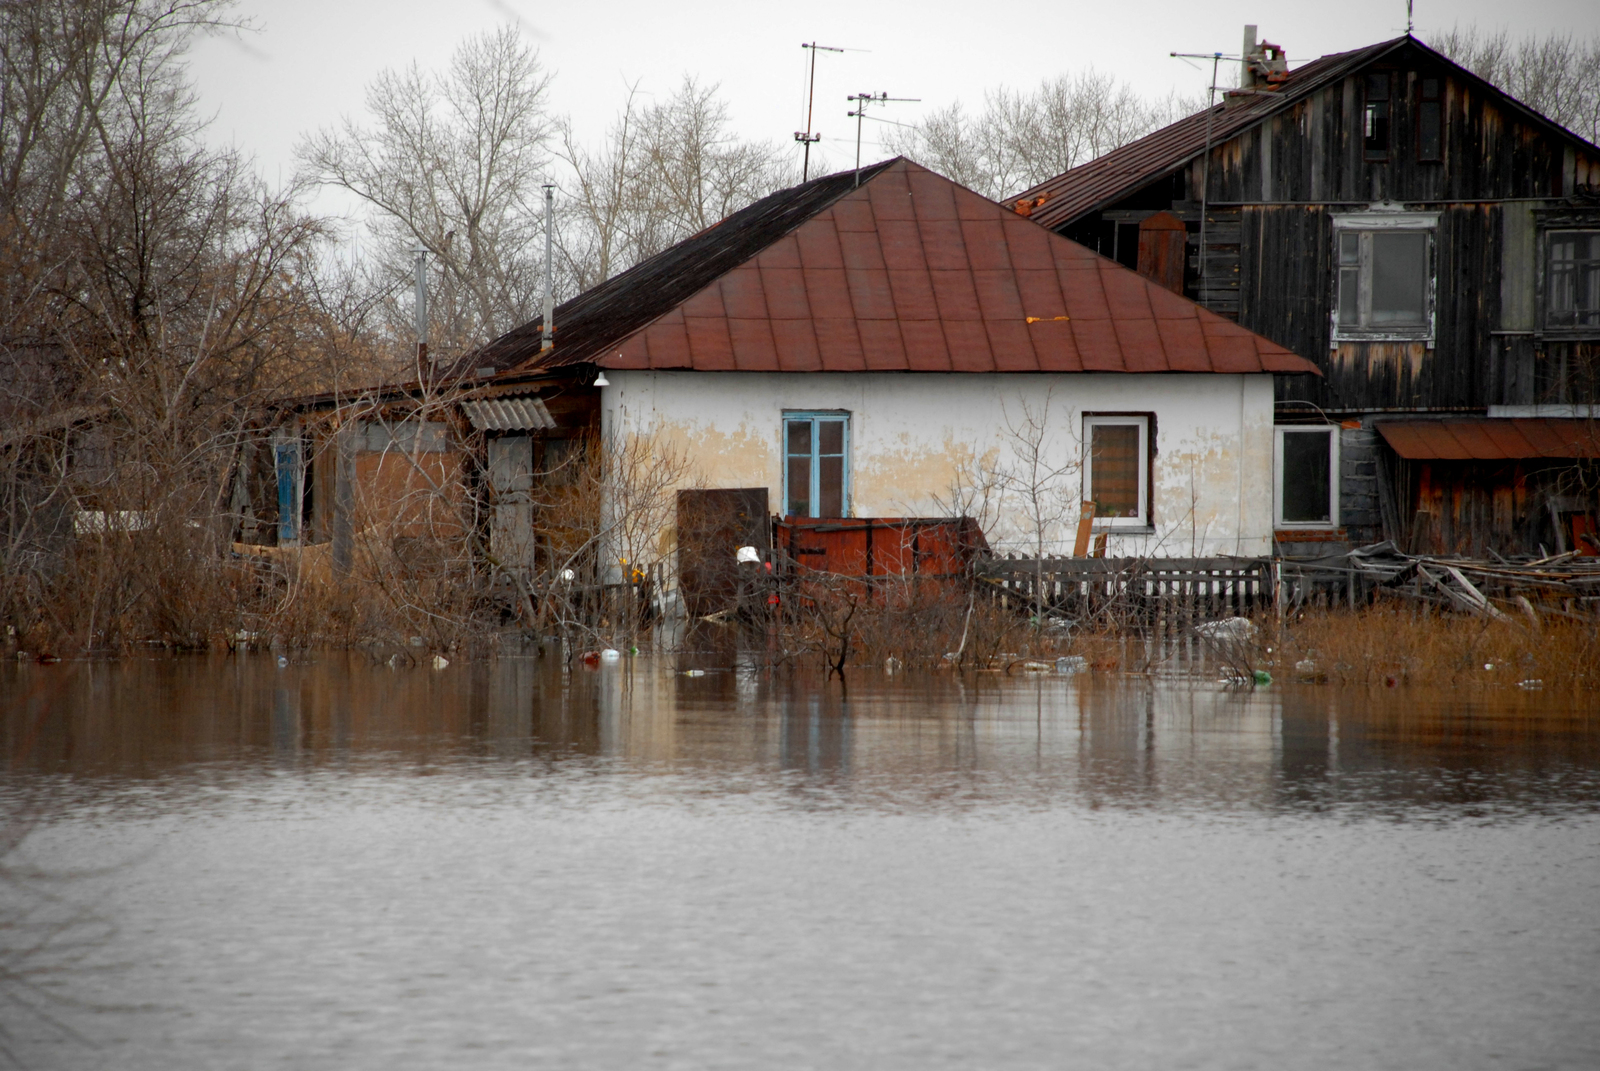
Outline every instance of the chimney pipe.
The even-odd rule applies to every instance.
[[[553,322],[554,310],[553,287],[553,185],[548,183],[543,186],[545,197],[545,263],[544,296],[542,315],[542,335],[541,352],[549,351],[553,346]]]
[[[1252,54],[1256,52],[1257,46],[1257,24],[1248,24],[1244,26],[1239,85],[1240,89],[1249,89],[1254,87],[1255,79],[1251,64]]]
[[[419,366],[427,361],[428,323],[426,265],[427,248],[419,242],[414,248],[414,297],[415,326],[417,342],[417,357]]]

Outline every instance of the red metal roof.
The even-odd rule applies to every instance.
[[[609,369],[687,369],[707,371],[792,371],[1312,373],[1317,369],[1300,356],[919,165],[898,158],[809,212],[804,219],[774,235],[739,264],[721,268],[693,294],[661,311],[643,326],[618,328],[604,344],[586,335],[582,355],[564,352],[560,313],[554,350],[521,365],[530,368],[588,361]],[[725,244],[737,238],[742,212],[719,225]],[[506,338],[530,333],[532,324]]]
[[[1452,420],[1381,421],[1375,427],[1398,455],[1407,459],[1474,460],[1497,460],[1543,458],[1600,458],[1600,429],[1591,421],[1575,419],[1512,419],[1480,418]]]

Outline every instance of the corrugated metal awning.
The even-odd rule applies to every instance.
[[[532,431],[554,429],[557,425],[541,399],[534,395],[522,395],[463,402],[462,407],[475,428],[481,431]]]
[[[1600,458],[1600,424],[1585,420],[1563,419],[1482,419],[1422,421],[1381,421],[1374,426],[1399,456],[1409,459],[1500,460],[1536,458]]]

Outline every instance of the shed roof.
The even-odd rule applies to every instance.
[[[1449,420],[1381,421],[1374,426],[1400,457],[1416,460],[1500,460],[1545,458],[1600,458],[1600,432],[1592,421],[1573,419],[1512,419],[1482,418]]]
[[[470,360],[505,370],[530,370],[588,363],[611,369],[735,371],[1085,372],[1312,373],[1314,366],[1290,351],[917,164],[898,158],[863,170],[859,189],[848,171],[776,193],[559,307],[552,351],[539,353],[539,319],[492,342]]]
[[[1237,97],[1196,113],[1043,182],[1016,196],[1020,198],[1046,198],[1042,205],[1032,208],[1029,217],[1052,229],[1068,224],[1176,171],[1204,154],[1208,138],[1207,115],[1211,115],[1210,143],[1215,147],[1323,88],[1340,81],[1369,64],[1409,45],[1493,92],[1529,119],[1584,145],[1583,139],[1506,94],[1504,90],[1482,79],[1408,34],[1355,50],[1327,55],[1292,70],[1284,81],[1273,87],[1258,87],[1249,96]]]

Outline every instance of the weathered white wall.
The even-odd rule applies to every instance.
[[[1153,412],[1154,420],[1153,531],[1112,533],[1108,553],[1113,556],[1265,555],[1270,551],[1272,528],[1273,389],[1271,375],[1163,374],[726,373],[611,371],[602,394],[603,430],[608,435],[654,435],[660,448],[682,450],[692,461],[684,486],[769,488],[771,507],[781,509],[781,423],[784,410],[847,410],[851,415],[852,512],[856,516],[932,516],[944,514],[956,472],[975,461],[992,467],[1016,462],[1010,428],[1023,428],[1025,409],[1043,413],[1048,398],[1049,449],[1064,462],[1081,457],[1083,413]],[[1028,526],[1013,503],[987,531],[995,551],[1026,550]],[[1078,509],[1073,506],[1067,526],[1054,533],[1056,553],[1070,553]],[[1082,498],[1081,478],[1074,473],[1060,490],[1071,503]]]

